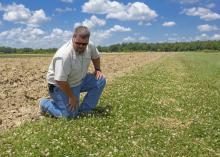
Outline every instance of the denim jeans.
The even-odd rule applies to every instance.
[[[58,87],[54,87],[53,91],[48,93],[52,99],[41,98],[40,101],[40,105],[43,112],[46,112],[56,117],[73,117],[77,116],[80,112],[88,112],[95,108],[98,102],[106,83],[106,82],[105,78],[97,79],[96,79],[94,74],[91,74],[89,72],[83,80],[81,84],[75,87],[71,87],[72,92],[79,102],[80,98],[80,93],[83,92],[87,92],[82,103],[80,104],[78,108],[73,111],[70,111],[69,104],[69,99],[67,95]]]

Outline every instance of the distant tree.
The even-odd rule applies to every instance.
[[[215,50],[216,51],[220,51],[220,41],[194,41],[192,42],[185,42],[165,43],[137,43],[139,42],[134,43],[130,42],[131,43],[126,43],[116,44],[108,46],[97,46],[97,49],[101,52],[130,52],[145,51],[164,52],[173,51],[177,52],[186,51],[211,51]],[[54,53],[58,50],[56,48],[42,49],[23,48],[17,49],[19,48],[1,47],[0,48],[0,52],[3,53],[24,53],[29,54],[27,53],[43,54],[50,53]]]

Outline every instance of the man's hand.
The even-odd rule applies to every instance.
[[[96,79],[100,79],[104,76],[102,72],[100,71],[95,71],[94,73],[96,77]]]
[[[69,97],[69,107],[70,111],[73,111],[78,107],[79,103],[75,96],[71,96],[73,97]]]
[[[100,65],[100,57],[96,58],[98,59],[92,59],[92,61],[94,66],[95,72],[94,70],[94,75],[95,75],[97,80],[102,78],[103,77],[103,73],[101,72]]]
[[[69,85],[66,81],[57,81],[56,79],[56,82],[61,89],[69,98],[69,107],[70,111],[73,111],[78,107],[79,103],[77,99],[73,94]]]

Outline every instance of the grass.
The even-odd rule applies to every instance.
[[[0,134],[0,156],[61,156],[148,156],[220,156],[220,61],[220,53],[179,53],[154,62],[143,67],[138,70],[116,80],[106,88],[99,106],[105,109],[110,106],[107,116],[95,114],[88,116],[78,118],[73,120],[61,119],[45,118],[32,123],[28,123],[18,128],[10,130],[4,133]]]

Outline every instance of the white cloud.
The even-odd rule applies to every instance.
[[[133,31],[129,28],[128,28],[118,25],[114,25],[113,27],[106,30],[101,30],[95,31],[91,33],[91,39],[94,43],[98,45],[99,44],[103,43],[104,40],[107,39],[113,35],[113,33],[118,32],[126,32]]]
[[[139,37],[138,40],[139,41],[147,41],[149,39],[147,37],[141,36],[143,37]]]
[[[170,34],[166,33],[165,35],[164,33],[164,36],[169,37],[169,36],[173,37],[177,37],[179,35],[175,33]]]
[[[215,34],[210,38],[213,40],[220,40],[220,34]]]
[[[135,42],[137,40],[135,39],[137,38],[128,36],[129,37],[125,37],[123,40],[123,42]]]
[[[97,45],[98,45],[104,42],[105,39],[107,39],[112,36],[111,32],[110,32],[107,30],[100,30],[92,32],[91,37],[91,41],[92,41]]]
[[[172,21],[168,21],[170,22],[164,22],[162,25],[165,27],[171,27],[176,25],[176,23]]]
[[[157,15],[156,11],[152,10],[145,4],[141,2],[127,3],[129,4],[125,5],[116,1],[104,0],[89,0],[89,2],[87,2],[82,6],[82,10],[83,12],[99,14],[106,14],[106,18],[117,19],[122,21],[129,20],[148,21],[154,20],[158,15]]]
[[[198,30],[202,32],[206,32],[213,31],[220,30],[217,26],[213,25],[203,24],[205,25],[199,25],[197,28]]]
[[[72,12],[76,10],[76,9],[71,8],[67,7],[63,8],[65,9],[61,8],[56,8],[55,10],[60,13],[67,12]]]
[[[29,43],[31,44],[35,42],[45,34],[46,33],[42,30],[37,28],[28,27],[24,29],[22,28],[14,28],[10,30],[1,32],[0,35],[0,43],[4,44],[3,45],[15,47],[19,46],[20,47],[27,47]]]
[[[180,37],[176,36],[171,36],[166,39],[168,40],[162,41],[160,42],[185,42],[196,41],[200,41],[215,40],[220,40],[220,34],[209,35],[205,33],[203,33],[197,36],[190,37],[189,35],[188,37],[180,36],[182,37],[178,36]]]
[[[112,32],[128,32],[132,30],[130,28],[126,28],[122,26],[118,25],[114,25],[114,27],[110,28],[109,31]]]
[[[127,9],[124,10],[119,12],[113,12],[108,14],[107,17],[108,18],[116,19],[124,21],[125,20],[135,20],[146,21],[150,21],[156,18],[157,16],[156,12],[150,9],[148,6],[143,3],[139,2],[136,2],[132,4],[128,4]]]
[[[18,27],[20,28],[15,28],[6,31],[0,32],[0,41],[1,45],[12,47],[23,48],[21,47],[42,48],[50,48],[54,47],[59,48],[62,44],[71,39],[72,35],[72,32],[67,30],[63,30],[58,28],[54,28],[51,32],[41,30],[41,29],[35,27],[28,27],[24,28]],[[112,36],[114,34],[112,33],[121,32],[127,32],[132,30],[128,28],[122,26],[116,25],[106,30],[101,30],[95,31],[91,33],[91,41],[94,41],[94,43],[98,44],[102,43],[103,40],[108,38]]]
[[[46,16],[44,11],[41,9],[35,11],[31,11],[27,8],[25,8],[25,6],[21,4],[17,5],[16,3],[12,3],[11,5],[7,5],[5,6],[1,5],[0,7],[0,11],[3,11],[3,18],[4,20],[12,22],[17,23],[25,24],[31,26],[38,26],[39,24],[47,21],[51,19],[50,18]]]
[[[139,21],[138,24],[140,26],[151,26],[153,24],[149,22],[145,23],[143,21]]]
[[[150,39],[148,39],[148,38],[144,36],[138,37],[133,37],[129,36],[127,37],[126,37],[121,41],[126,42],[145,42]]]
[[[215,34],[211,36],[208,35],[204,33],[200,35],[195,37],[195,40],[205,41],[206,40],[220,40],[220,34]]]
[[[62,30],[58,28],[53,29],[51,33],[49,34],[48,34],[44,31],[38,28],[31,27],[27,27],[25,28],[14,28],[10,30],[6,31],[0,33],[0,43],[5,46],[15,47],[20,48],[24,47],[39,48],[47,48],[58,47],[62,45],[62,44],[70,39],[71,39],[72,33],[73,32]]]
[[[183,12],[184,13],[189,16],[198,16],[202,19],[207,21],[220,19],[220,15],[217,13],[213,12],[209,9],[200,7],[195,7],[188,9],[184,9]]]
[[[58,28],[54,28],[50,34],[43,37],[42,40],[41,45],[46,46],[48,46],[49,43],[50,47],[58,47],[60,46],[65,42],[71,39],[72,35],[72,32],[71,31],[63,30]]]
[[[125,7],[124,5],[116,1],[104,0],[89,0],[89,1],[85,3],[82,7],[82,11],[84,12],[100,14],[107,14],[112,12],[116,12],[123,11]]]
[[[70,3],[74,2],[72,1],[74,0],[61,0],[61,2]]]
[[[198,36],[196,36],[194,40],[198,41],[202,41],[209,40],[211,38],[206,34],[204,33]]]
[[[104,26],[106,23],[106,21],[102,19],[98,18],[97,17],[93,15],[93,16],[90,17],[90,19],[86,19],[81,23],[79,22],[74,25],[74,27],[80,26],[81,25],[86,26],[90,29],[94,28],[96,26]]]
[[[179,39],[174,37],[169,37],[167,40],[170,42],[179,42]]]

